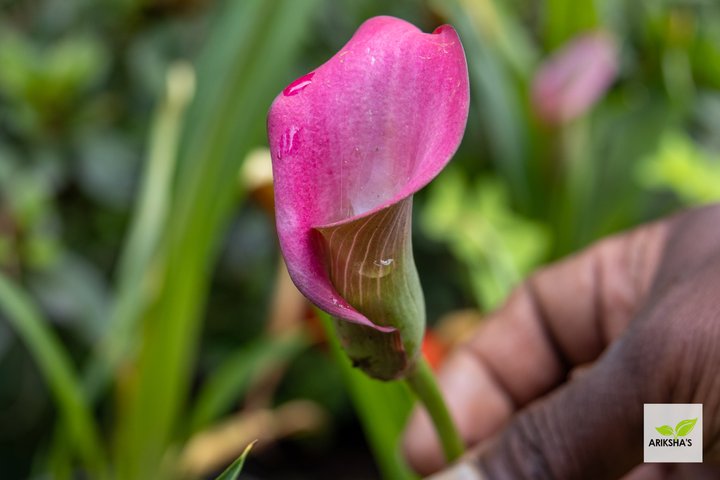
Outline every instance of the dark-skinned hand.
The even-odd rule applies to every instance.
[[[683,479],[720,478],[717,466],[720,459],[720,337],[720,204],[689,211],[601,241],[587,250],[537,272],[514,291],[505,305],[486,320],[471,340],[452,354],[439,373],[439,383],[461,434],[470,450],[462,460],[436,477],[444,479]],[[704,464],[643,464],[643,403],[703,403]],[[441,451],[426,413],[416,410],[405,435],[405,451],[410,462],[420,473],[428,474],[444,468]]]

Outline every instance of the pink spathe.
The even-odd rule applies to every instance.
[[[269,142],[272,155],[277,225],[281,248],[291,277],[302,293],[318,306],[336,318],[386,331],[395,329],[377,325],[353,308],[336,290],[329,278],[320,240],[316,229],[352,221],[373,214],[412,195],[435,177],[452,157],[462,138],[468,113],[469,93],[466,61],[460,41],[453,27],[443,26],[428,35],[406,21],[391,17],[376,17],[365,22],[346,45],[326,63],[288,85],[272,104],[268,119]]]

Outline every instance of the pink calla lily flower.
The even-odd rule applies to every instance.
[[[535,111],[541,119],[550,124],[559,124],[567,122],[583,114],[599,100],[613,82],[617,74],[619,61],[616,43],[607,32],[598,31],[579,36],[570,42],[541,65],[533,80],[532,87],[532,100]]]
[[[466,125],[469,101],[468,73],[463,49],[455,30],[446,24],[428,35],[405,21],[390,17],[376,17],[365,22],[341,51],[317,69],[291,83],[273,102],[267,120],[273,167],[277,229],[281,247],[291,278],[306,297],[334,317],[344,347],[356,365],[375,377],[385,379],[397,378],[411,365],[421,343],[424,330],[424,302],[411,251],[410,233],[412,196],[442,170],[457,149]]]

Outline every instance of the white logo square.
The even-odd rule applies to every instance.
[[[644,404],[644,463],[701,463],[703,459],[703,433],[702,404]]]

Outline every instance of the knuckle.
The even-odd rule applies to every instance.
[[[638,369],[645,368],[647,375],[637,375],[648,383],[648,390],[655,392],[657,396],[672,401],[683,403],[700,400],[701,396],[707,396],[709,391],[720,390],[708,386],[715,385],[714,372],[708,365],[717,365],[720,361],[720,308],[714,286],[717,282],[720,263],[720,259],[706,262],[702,269],[687,277],[679,280],[659,294],[638,319],[627,338],[628,348],[624,349],[626,358],[631,356],[632,363],[626,360],[626,364],[635,365]]]

